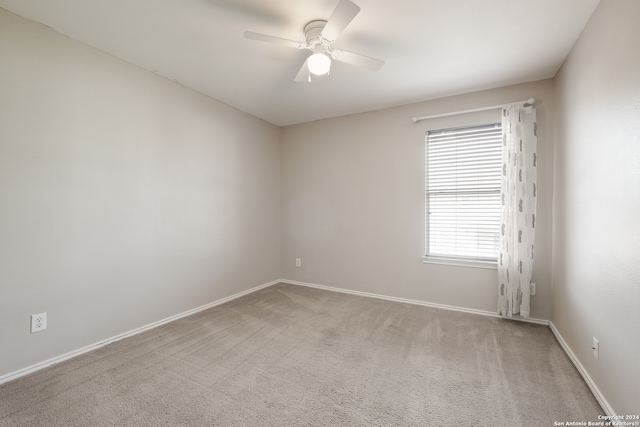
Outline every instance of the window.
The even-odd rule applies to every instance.
[[[429,131],[426,137],[426,188],[425,219],[426,223],[425,244],[425,260],[441,258],[456,260],[495,262],[499,247],[502,141],[501,124],[486,125],[452,129]]]

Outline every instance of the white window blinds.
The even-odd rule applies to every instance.
[[[498,251],[499,241],[501,179],[502,136],[500,123],[480,126],[432,131],[427,132],[426,143],[426,236],[425,240],[426,256],[462,258],[480,260],[496,260]]]

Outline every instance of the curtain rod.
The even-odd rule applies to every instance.
[[[472,109],[453,112],[420,117],[413,117],[412,120],[415,123],[424,120],[462,114],[484,111],[494,109],[502,108],[506,104],[500,104],[496,105]],[[522,102],[525,104],[532,105],[536,102],[534,98],[530,98]]]

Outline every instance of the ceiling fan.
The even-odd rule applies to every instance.
[[[384,61],[348,51],[333,49],[332,45],[348,25],[360,11],[360,7],[348,0],[341,0],[328,20],[315,20],[305,24],[304,31],[307,42],[301,42],[249,31],[245,31],[244,38],[277,44],[300,49],[309,49],[312,53],[305,61],[294,80],[298,82],[305,81],[311,82],[311,75],[321,76],[330,74],[331,59],[377,71],[384,65]]]

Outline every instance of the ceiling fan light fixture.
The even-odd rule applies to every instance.
[[[309,70],[312,74],[320,76],[328,73],[330,69],[331,64],[331,60],[326,54],[322,53],[313,53],[307,60]]]
[[[291,40],[245,30],[244,37],[248,39],[276,44],[298,49],[305,49],[311,51],[302,65],[294,79],[295,82],[311,82],[312,76],[328,76],[331,72],[332,60],[365,68],[376,72],[384,65],[384,61],[347,51],[333,49],[333,44],[360,11],[360,7],[350,0],[337,0],[338,3],[328,20],[318,19],[308,22],[304,27],[305,42]]]

